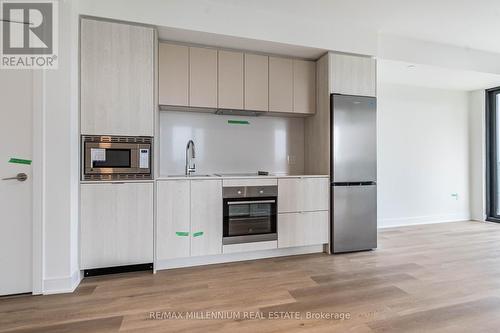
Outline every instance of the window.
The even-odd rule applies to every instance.
[[[500,87],[486,91],[486,132],[487,136],[486,140],[487,162],[487,182],[486,186],[487,190],[487,221],[500,222],[500,179],[499,175],[500,169]]]

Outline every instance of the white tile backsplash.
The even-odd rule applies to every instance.
[[[185,149],[189,138],[195,142],[196,150],[196,174],[229,173],[256,172],[260,170],[279,173],[301,174],[304,169],[304,119],[300,118],[227,116],[221,115],[197,113],[164,111],[160,113],[160,175],[184,174],[185,162]],[[248,121],[249,125],[235,124],[229,124],[227,120],[241,120]]]

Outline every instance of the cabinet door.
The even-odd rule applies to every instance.
[[[189,105],[195,107],[204,107],[217,108],[217,50],[213,49],[205,48],[189,47]]]
[[[135,183],[111,184],[81,184],[81,269],[87,269],[136,264],[153,262],[153,183]]]
[[[238,52],[224,51],[220,50],[218,53],[218,107],[228,109],[243,109],[243,85],[244,81],[243,76],[243,53]]]
[[[316,65],[314,61],[293,60],[293,112],[305,114],[314,114],[316,107]]]
[[[158,260],[187,257],[190,257],[190,240],[191,236],[190,227],[190,184],[189,180],[170,180],[168,181],[161,181],[157,182],[157,222],[156,255]]]
[[[329,230],[328,221],[328,211],[319,211],[315,212],[291,213],[278,214],[278,248],[292,247],[297,246],[319,245],[328,243],[328,234]]]
[[[187,106],[189,102],[188,98],[189,94],[189,47],[185,46],[163,43],[159,43],[159,104],[164,105],[170,105]]]
[[[269,57],[267,56],[251,54],[245,54],[244,59],[245,63],[244,68],[244,107],[246,110],[265,111],[269,111]]]
[[[278,213],[293,212],[301,212],[303,205],[302,201],[303,195],[303,181],[299,178],[286,178],[278,180]]]
[[[213,255],[222,253],[222,229],[223,223],[222,184],[222,180],[191,180],[191,232],[192,236],[191,243],[191,256]]]
[[[293,60],[291,59],[274,57],[269,57],[269,111],[276,112],[293,112]]]
[[[331,63],[330,70],[330,78],[332,93],[363,96],[376,96],[376,60],[369,57],[365,57],[331,53],[330,58]]]
[[[122,135],[153,136],[154,102],[154,54],[155,32],[152,28],[135,25],[86,19],[81,19],[81,52],[80,56],[81,66],[81,133],[88,135]]]
[[[302,190],[301,207],[301,211],[310,211],[329,210],[329,186],[330,186],[328,178],[318,178],[313,177],[309,178],[302,178]]]

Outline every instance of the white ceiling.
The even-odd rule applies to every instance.
[[[397,61],[383,60],[379,60],[377,64],[377,78],[379,83],[388,83],[424,87],[444,89],[468,91],[495,87],[500,86],[500,75],[470,71],[459,70]]]
[[[391,34],[463,47],[500,53],[500,45],[497,34],[500,30],[500,0],[307,0],[213,0],[209,2],[219,4],[224,3],[233,9],[253,11],[257,6],[267,13],[274,12],[278,22],[280,16],[297,17],[297,23],[304,23],[307,19],[312,23],[337,21],[343,23],[346,29],[363,29],[380,33]]]

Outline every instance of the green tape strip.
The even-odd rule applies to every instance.
[[[9,163],[23,164],[27,165],[31,165],[32,161],[32,160],[16,158],[10,158]]]
[[[203,235],[205,233],[202,231],[198,232],[193,233],[193,237],[198,237]]]
[[[179,236],[189,236],[189,232],[176,232],[176,235]]]
[[[250,124],[249,121],[243,120],[228,120],[228,124],[233,124],[248,125]]]

